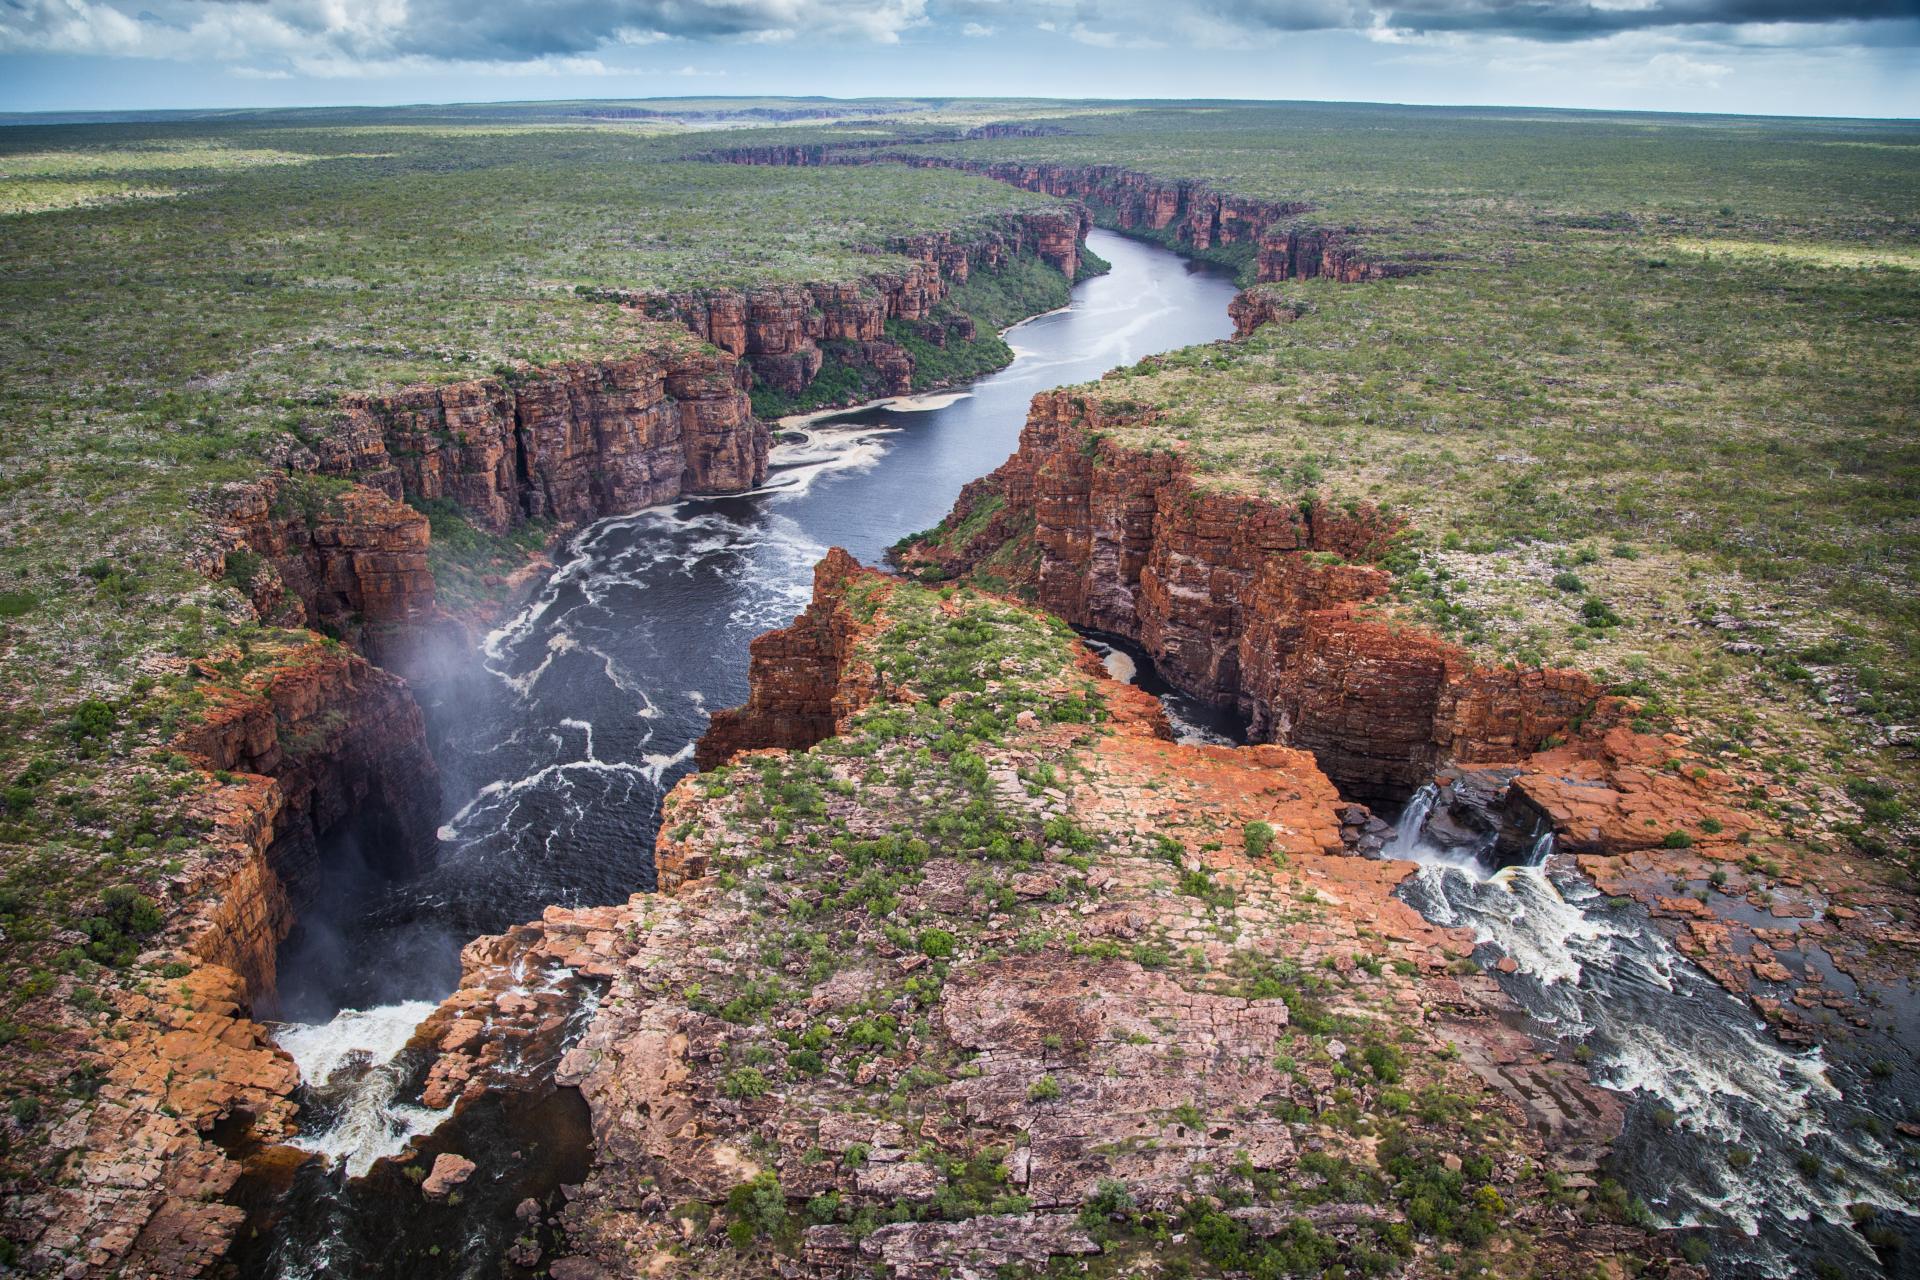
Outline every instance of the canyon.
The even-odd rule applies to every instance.
[[[901,552],[901,567],[935,580],[963,576],[985,565],[1073,624],[1121,635],[1144,647],[1165,679],[1194,697],[1241,713],[1252,737],[1307,748],[1342,789],[1360,798],[1401,800],[1445,763],[1516,759],[1588,715],[1602,690],[1578,671],[1486,669],[1432,636],[1369,615],[1365,606],[1389,593],[1392,575],[1376,565],[1398,532],[1395,522],[1364,506],[1336,509],[1322,503],[1291,507],[1201,484],[1176,452],[1136,450],[1103,437],[1135,423],[1091,397],[1058,391],[1037,397],[1016,453],[1000,470],[968,487],[945,523]]]
[[[697,157],[718,163],[815,166],[891,163],[921,168],[945,168],[978,175],[1027,190],[1085,203],[1102,224],[1125,232],[1162,238],[1179,251],[1200,254],[1239,247],[1259,284],[1320,277],[1351,283],[1405,276],[1423,269],[1433,255],[1407,253],[1388,260],[1369,254],[1362,244],[1365,228],[1310,225],[1299,220],[1316,208],[1311,202],[1262,200],[1222,192],[1203,181],[1170,179],[1117,165],[1071,165],[981,161],[873,146],[843,147],[832,144],[796,144],[717,149]]]
[[[1287,505],[1207,483],[1177,453],[1121,441],[1152,426],[1092,396],[1055,391],[1036,396],[1016,453],[898,557],[908,575],[1016,595],[1070,624],[1127,638],[1181,691],[1245,720],[1250,747],[1176,745],[1158,708],[1037,616],[966,586],[950,601],[828,552],[801,617],[752,641],[747,701],[715,714],[658,822],[659,895],[563,909],[465,950],[460,988],[422,1029],[428,1105],[477,1101],[505,1071],[506,1048],[550,1040],[582,988],[605,995],[553,1076],[591,1108],[596,1164],[579,1193],[535,1212],[567,1242],[549,1274],[591,1280],[703,1246],[692,1267],[725,1274],[737,1189],[772,1184],[782,1208],[830,1197],[835,1217],[796,1227],[796,1254],[818,1276],[1024,1265],[1142,1247],[1084,1219],[1105,1180],[1123,1181],[1147,1212],[1191,1213],[1193,1191],[1225,1198],[1370,1159],[1370,1132],[1300,1134],[1298,1117],[1333,1113],[1356,1087],[1370,1115],[1399,1081],[1348,1070],[1382,1014],[1410,1031],[1419,1081],[1498,1121],[1473,1173],[1552,1264],[1573,1268],[1631,1248],[1688,1277],[1670,1242],[1528,1191],[1535,1162],[1558,1168],[1583,1192],[1621,1127],[1623,1107],[1579,1065],[1506,1028],[1516,1010],[1493,976],[1468,966],[1472,935],[1425,922],[1398,894],[1413,865],[1351,856],[1380,846],[1372,813],[1440,782],[1430,836],[1517,854],[1548,832],[1605,891],[1641,901],[1711,975],[1804,1041],[1819,983],[1777,979],[1788,938],[1724,923],[1662,885],[1732,852],[1788,860],[1806,888],[1809,928],[1851,972],[1879,945],[1917,941],[1874,911],[1827,916],[1824,885],[1836,878],[1734,802],[1740,780],[1703,764],[1678,738],[1636,730],[1634,707],[1577,670],[1492,668],[1390,613],[1396,520],[1364,505]],[[1073,279],[1094,218],[1201,252],[1249,252],[1258,279],[1379,280],[1417,267],[1368,259],[1357,230],[1299,226],[1310,205],[1247,200],[1118,167],[1010,166],[800,148],[714,154],[736,164],[905,163],[957,167],[1083,205],[887,247],[908,264],[855,282],[600,295],[677,328],[647,351],[350,398],[329,428],[282,458],[284,473],[222,491],[208,576],[236,576],[260,619],[343,637],[205,673],[222,691],[175,746],[209,775],[210,854],[189,872],[179,987],[129,1017],[171,1029],[118,1054],[87,1148],[144,1150],[48,1206],[51,1245],[156,1275],[191,1275],[217,1257],[241,1218],[219,1201],[238,1170],[204,1135],[239,1117],[268,1142],[291,1131],[297,1078],[248,1010],[272,996],[276,950],[340,840],[381,851],[382,872],[404,877],[431,859],[439,787],[419,705],[387,666],[410,634],[454,624],[436,603],[424,503],[446,502],[492,533],[540,520],[562,529],[699,494],[744,494],[768,482],[771,432],[752,412],[752,387],[802,393],[832,355],[868,367],[885,395],[914,387],[891,322],[936,345],[975,336],[966,316],[937,314],[955,284],[1031,253]],[[1006,633],[1051,656],[995,669],[1004,741],[970,738],[982,690],[920,688],[896,635]],[[976,800],[998,806],[1021,855],[884,845],[910,873],[867,905],[841,900],[851,861]],[[1295,1068],[1272,1063],[1273,1044],[1324,1013],[1320,991],[1290,971],[1279,995],[1244,974],[1285,959],[1338,975],[1338,1052],[1315,1032]],[[870,716],[924,716],[909,744],[965,737],[984,768],[964,786],[927,774]],[[1313,1246],[1349,1258],[1375,1246],[1373,1211],[1329,1198],[1304,1217]],[[1290,1212],[1247,1204],[1228,1215],[1243,1240],[1268,1243],[1295,1230]],[[1297,314],[1273,292],[1249,291],[1232,305],[1239,334]],[[1459,1176],[1463,1139],[1422,1121],[1414,1153]],[[746,940],[785,951],[766,982],[714,953],[750,958]],[[529,970],[575,974],[568,997],[526,991]],[[830,962],[787,921],[819,920],[841,947]],[[857,1219],[841,1207],[918,1206],[915,1220]],[[1039,769],[1064,759],[1075,781],[1043,786]],[[1098,716],[1056,720],[1048,706],[1085,704]],[[1245,843],[1258,825],[1275,841],[1271,858]],[[899,771],[879,783],[863,751]],[[769,1088],[774,1060],[803,1063]],[[888,930],[905,911],[922,937]]]
[[[777,1261],[753,1246],[777,1217],[811,1274],[928,1276],[1104,1253],[1122,1261],[1153,1245],[1082,1211],[1102,1186],[1125,1184],[1130,1199],[1115,1215],[1200,1213],[1194,1197],[1306,1181],[1358,1154],[1341,1136],[1308,1139],[1266,1104],[1308,1113],[1331,1104],[1335,1064],[1393,1019],[1420,1082],[1470,1098],[1500,1136],[1465,1141],[1417,1123],[1413,1146],[1434,1161],[1466,1159],[1516,1204],[1514,1224],[1566,1265],[1623,1248],[1660,1252],[1657,1239],[1541,1208],[1511,1186],[1527,1159],[1549,1159],[1573,1178],[1595,1166],[1622,1113],[1570,1063],[1541,1061],[1495,1017],[1509,1006],[1490,976],[1455,974],[1472,940],[1430,925],[1392,895],[1412,866],[1349,856],[1346,804],[1304,751],[1176,745],[1154,699],[1109,679],[1084,647],[1036,614],[970,591],[948,598],[874,573],[834,550],[817,569],[813,602],[795,625],[756,646],[750,702],[720,717],[699,752],[708,766],[669,795],[657,850],[661,891],[593,910],[552,909],[541,921],[468,948],[462,985],[437,1026],[433,1079],[460,1090],[483,1089],[498,1051],[470,1028],[495,1027],[494,1043],[530,1033],[544,1014],[514,992],[531,966],[584,971],[609,988],[557,1078],[582,1090],[593,1113],[596,1167],[555,1218],[566,1244],[551,1273],[610,1277],[675,1256],[692,1275],[772,1271]],[[1296,1213],[1266,1208],[1258,1190],[1223,1230],[1256,1252],[1290,1232],[1333,1257],[1355,1256],[1399,1210],[1333,1201]],[[1002,741],[969,737],[986,766],[970,784],[914,761],[916,744],[1019,705]],[[1042,833],[1013,858],[965,852],[967,836],[928,821],[971,804],[991,806],[1001,831]],[[928,627],[1000,673],[993,691],[945,690],[927,662]],[[1247,984],[1264,965],[1334,974],[1333,1016],[1307,988]],[[900,868],[896,902],[865,904],[855,884],[875,856]],[[813,786],[838,796],[829,807],[763,814],[754,797]],[[788,1206],[752,1218],[740,1186],[827,1208],[801,1222]],[[757,945],[787,952],[771,980],[740,960]],[[784,1042],[798,1073],[749,1072]],[[1332,1035],[1333,1055],[1274,1060],[1276,1042],[1301,1054]],[[1166,892],[1167,868],[1219,889]],[[1074,780],[1043,788],[1021,781],[1046,765]],[[1238,834],[1258,823],[1272,845],[1241,853]],[[925,831],[914,849],[888,844],[887,830]],[[993,658],[996,641],[1027,654],[1016,666]],[[832,938],[831,951],[807,953],[802,936]],[[877,764],[891,781],[851,785]],[[1357,1083],[1368,1112],[1383,1085]],[[1445,1061],[1426,1052],[1449,1040],[1459,1051]],[[925,943],[888,923],[911,918]]]

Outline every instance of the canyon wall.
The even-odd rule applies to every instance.
[[[1267,282],[1318,277],[1355,282],[1409,275],[1419,268],[1412,261],[1388,261],[1367,253],[1357,241],[1358,228],[1304,225],[1297,220],[1314,209],[1312,202],[1265,200],[1222,192],[1203,181],[1164,178],[1121,166],[995,162],[866,147],[848,150],[816,143],[724,149],[704,153],[698,158],[721,163],[806,166],[893,163],[920,168],[944,168],[979,175],[1024,189],[1086,203],[1106,223],[1128,232],[1160,236],[1184,252],[1200,253],[1241,244],[1252,245],[1256,281]]]
[[[914,364],[910,353],[888,338],[887,322],[904,322],[919,337],[937,346],[976,337],[970,316],[936,316],[936,308],[976,271],[998,272],[1019,255],[1033,254],[1073,281],[1081,268],[1080,244],[1092,222],[1082,208],[1036,210],[999,219],[993,225],[962,235],[939,233],[900,238],[887,244],[887,251],[909,259],[902,269],[875,272],[850,282],[668,291],[599,291],[604,296],[681,325],[700,338],[746,362],[760,383],[790,396],[802,392],[823,367],[822,341],[851,345],[842,357],[878,373],[883,394],[901,395],[913,389]]]
[[[1065,391],[1036,396],[1018,452],[994,474],[967,487],[946,522],[902,553],[903,567],[934,577],[956,576],[987,564],[1073,624],[1113,632],[1139,643],[1176,688],[1246,716],[1253,739],[1308,748],[1345,792],[1365,798],[1397,799],[1428,780],[1443,761],[1515,759],[1532,751],[1588,711],[1601,690],[1579,672],[1489,670],[1435,637],[1369,615],[1362,607],[1390,589],[1390,574],[1370,564],[1386,551],[1398,527],[1369,506],[1290,505],[1202,488],[1176,453],[1130,450],[1101,437],[1112,422],[1101,406]]]
[[[316,641],[275,659],[258,684],[224,692],[176,746],[207,769],[242,776],[217,794],[216,831],[226,831],[231,854],[219,869],[224,881],[204,909],[204,925],[188,945],[197,955],[240,974],[256,1001],[273,992],[275,950],[293,924],[293,907],[313,892],[349,839],[375,873],[401,876],[424,869],[434,854],[439,807],[438,772],[427,746],[422,714],[405,682],[341,646]]]
[[[713,712],[709,727],[696,744],[695,759],[701,769],[713,768],[740,751],[771,747],[803,749],[836,734],[847,717],[871,698],[872,676],[849,665],[859,627],[848,606],[844,587],[864,571],[850,554],[836,546],[815,566],[813,603],[787,627],[763,633],[750,642],[750,699],[742,706]]]
[[[726,354],[670,345],[626,357],[563,363],[497,377],[348,398],[342,419],[315,444],[319,470],[354,479],[395,499],[450,500],[476,525],[497,532],[530,518],[572,523],[630,511],[693,493],[741,492],[764,481],[769,433],[751,416],[747,370]]]

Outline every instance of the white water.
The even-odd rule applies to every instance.
[[[1638,909],[1615,907],[1577,872],[1549,868],[1551,832],[1535,839],[1525,864],[1492,870],[1470,854],[1439,848],[1422,837],[1436,795],[1424,787],[1408,805],[1386,855],[1422,864],[1401,894],[1434,923],[1471,929],[1478,941],[1513,959],[1519,970],[1502,982],[1548,1036],[1587,1045],[1594,1081],[1672,1113],[1652,1119],[1656,1132],[1622,1144],[1623,1171],[1632,1188],[1671,1224],[1731,1227],[1754,1239],[1738,1260],[1744,1274],[1795,1275],[1809,1240],[1786,1223],[1847,1222],[1847,1205],[1863,1202],[1891,1209],[1909,1208],[1911,1192],[1894,1170],[1889,1149],[1851,1125],[1819,1051],[1793,1052],[1776,1041],[1753,1012],[1680,954]],[[1754,1157],[1745,1170],[1734,1168],[1727,1155],[1736,1146]],[[1800,1167],[1802,1152],[1819,1159],[1825,1168],[1812,1178]],[[1863,1243],[1848,1230],[1858,1265],[1873,1265]]]
[[[275,1031],[275,1042],[294,1059],[302,1079],[331,1116],[331,1122],[293,1137],[291,1145],[321,1154],[331,1166],[343,1167],[349,1177],[363,1176],[379,1159],[397,1155],[415,1138],[431,1132],[453,1109],[436,1110],[397,1101],[403,1073],[399,1058],[418,1025],[438,1007],[432,1000],[413,1000],[366,1010],[343,1010],[325,1024],[287,1024]]]

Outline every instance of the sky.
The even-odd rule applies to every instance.
[[[1023,0],[0,0],[0,111],[78,111],[713,95],[1191,97],[1513,105],[1807,115],[1920,117],[1920,0]]]

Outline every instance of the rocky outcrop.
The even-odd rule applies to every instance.
[[[222,882],[194,950],[244,976],[253,999],[273,991],[273,950],[292,923],[288,904],[304,900],[328,872],[329,853],[348,837],[358,845],[358,854],[375,871],[398,876],[424,869],[434,856],[438,801],[438,771],[428,751],[421,712],[406,683],[340,646],[314,642],[282,656],[252,680],[220,691],[200,722],[180,735],[177,747],[208,769],[258,778],[246,781],[256,797],[230,796],[232,840],[252,843],[255,854],[222,869]]]
[[[701,768],[711,768],[741,751],[768,747],[805,748],[835,734],[847,716],[867,702],[873,690],[872,674],[850,670],[850,655],[859,627],[844,587],[863,570],[848,552],[834,547],[815,569],[813,602],[790,626],[758,635],[750,645],[750,696],[747,704],[713,713],[709,727],[696,744],[695,759]]]
[[[1235,325],[1234,339],[1245,339],[1261,326],[1271,323],[1291,323],[1307,313],[1308,307],[1304,301],[1290,300],[1272,290],[1256,286],[1238,293],[1229,303],[1228,312]]]
[[[294,1064],[245,1013],[248,992],[235,972],[175,953],[183,973],[140,991],[115,991],[115,1034],[98,1036],[72,1066],[94,1091],[91,1101],[47,1137],[51,1149],[68,1152],[58,1184],[8,1204],[21,1218],[6,1234],[21,1246],[29,1274],[109,1274],[183,1280],[200,1274],[220,1260],[245,1211],[219,1200],[239,1178],[242,1168],[207,1137],[216,1124],[244,1117],[252,1134],[269,1139],[289,1131],[296,1107],[292,1096],[299,1081]]]
[[[353,640],[364,648],[384,631],[423,623],[435,615],[434,581],[428,561],[429,527],[427,517],[377,490],[354,484],[327,495],[306,493],[297,480],[270,475],[256,482],[232,486],[220,500],[226,544],[210,571],[238,578],[262,620],[282,625],[310,627]]]
[[[320,471],[350,477],[391,497],[451,501],[476,525],[499,532],[527,518],[577,522],[638,509],[687,494],[741,492],[764,481],[769,433],[750,413],[746,370],[726,354],[693,347],[683,341],[625,357],[563,363],[490,378],[348,399],[343,417],[315,446]]]
[[[1281,746],[1195,747],[1172,742],[1150,696],[1100,677],[1085,652],[1036,616],[964,592],[945,602],[836,560],[818,579],[806,665],[891,673],[869,696],[904,712],[884,728],[847,721],[841,743],[803,756],[770,751],[719,777],[685,779],[667,798],[657,850],[662,891],[595,910],[551,909],[540,922],[471,946],[431,1075],[444,1098],[486,1087],[488,1039],[508,1042],[553,1016],[526,997],[528,972],[556,963],[608,984],[555,1078],[580,1089],[591,1109],[596,1160],[562,1212],[568,1254],[551,1262],[554,1276],[616,1276],[671,1254],[692,1274],[927,1277],[1091,1257],[1118,1275],[1149,1265],[1152,1241],[1095,1225],[1136,1211],[1238,1205],[1213,1231],[1311,1241],[1321,1266],[1371,1246],[1375,1224],[1407,1218],[1397,1194],[1349,1205],[1318,1190],[1340,1168],[1368,1177],[1386,1156],[1326,1125],[1331,1109],[1396,1113],[1390,1131],[1431,1167],[1470,1171],[1543,1265],[1576,1270],[1578,1256],[1653,1242],[1557,1212],[1533,1190],[1535,1168],[1588,1174],[1622,1120],[1576,1062],[1551,1060],[1502,1021],[1513,1012],[1490,975],[1455,970],[1473,938],[1428,924],[1393,893],[1411,866],[1344,856],[1344,803],[1306,753]],[[973,639],[974,679],[922,688],[887,635],[911,609],[959,649]],[[1472,1108],[1472,1126],[1407,1111],[1404,1098],[1430,1089]],[[1013,701],[1035,708],[1089,698],[1101,711],[1087,720],[1025,713],[981,726]],[[756,661],[750,707],[784,702],[786,666]],[[966,834],[989,814],[1002,835]]]
[[[902,553],[903,566],[937,577],[957,576],[990,559],[1027,566],[1024,584],[1039,603],[1077,625],[1113,632],[1138,642],[1176,688],[1245,715],[1254,740],[1284,742],[1311,750],[1329,776],[1357,797],[1400,798],[1429,779],[1442,762],[1514,758],[1534,750],[1585,712],[1601,690],[1578,672],[1490,670],[1478,667],[1452,645],[1372,616],[1362,606],[1387,592],[1391,576],[1370,564],[1387,550],[1398,526],[1369,507],[1290,506],[1199,486],[1178,453],[1129,449],[1101,436],[1108,427],[1145,424],[1110,420],[1100,402],[1057,391],[1036,398],[1017,453],[993,475],[968,487],[945,523]],[[1030,542],[1032,554],[1008,554],[1009,542]],[[960,546],[945,530],[972,530]]]

